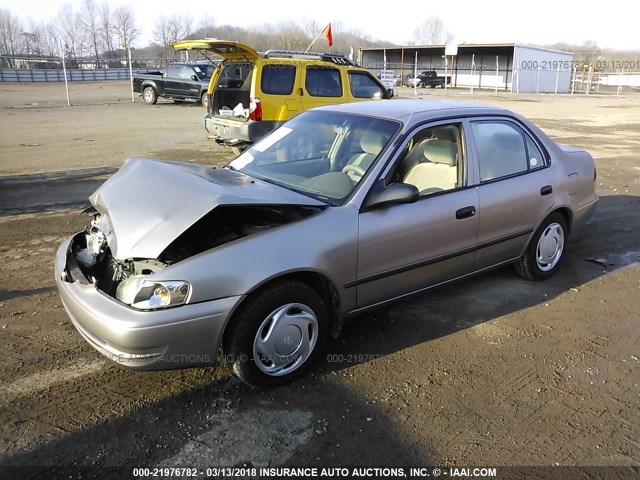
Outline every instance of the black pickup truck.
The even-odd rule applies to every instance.
[[[135,74],[132,79],[133,91],[141,94],[145,103],[154,105],[159,97],[169,98],[177,102],[183,102],[189,100],[199,101],[206,107],[208,101],[207,90],[211,76],[216,67],[214,63],[176,63],[168,65],[165,69],[155,72]]]
[[[445,76],[438,76],[436,71],[424,71],[417,76],[420,83],[419,85],[424,89],[427,85],[431,88],[435,88],[436,86],[445,87]],[[450,84],[451,78],[449,75],[446,79],[447,84]]]

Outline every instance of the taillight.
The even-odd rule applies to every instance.
[[[262,107],[261,102],[259,98],[251,98],[249,105],[249,120],[258,121],[262,121]]]

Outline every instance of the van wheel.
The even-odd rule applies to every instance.
[[[327,316],[326,309],[319,294],[306,284],[292,280],[287,280],[269,286],[247,298],[235,314],[225,334],[223,349],[229,365],[234,373],[246,383],[255,387],[275,387],[289,382],[302,375],[317,357],[323,346],[327,328]]]
[[[564,250],[567,227],[564,217],[558,213],[551,213],[544,221],[535,233],[523,255],[515,265],[516,272],[525,279],[534,280],[540,280],[548,278],[555,273],[561,260]]]
[[[157,103],[157,96],[155,91],[153,87],[147,86],[149,87],[144,88],[143,93],[143,99],[145,103],[150,104],[152,105]]]

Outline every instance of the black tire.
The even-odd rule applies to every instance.
[[[543,280],[552,276],[557,270],[562,260],[567,236],[567,224],[565,218],[559,213],[553,213],[544,220],[535,233],[525,251],[523,255],[514,266],[517,273],[522,277],[529,280]],[[562,244],[560,248],[556,248],[552,262],[547,263],[538,260],[539,252],[543,260],[549,256],[538,251],[541,247],[540,240],[543,235],[549,239],[549,245],[553,248],[554,243],[558,243],[559,233],[552,230],[559,228],[562,239]]]
[[[156,104],[158,98],[154,88],[150,86],[148,86],[144,88],[143,93],[143,99],[145,103],[152,105]]]
[[[242,304],[234,315],[225,333],[223,347],[225,357],[232,371],[244,382],[254,387],[263,388],[275,387],[292,381],[302,375],[317,358],[323,347],[327,329],[327,311],[319,294],[306,284],[292,280],[286,280],[268,286],[254,293]],[[294,361],[285,368],[293,368],[286,374],[271,374],[263,372],[263,368],[270,368],[269,361],[254,354],[254,343],[260,342],[259,331],[268,330],[274,324],[268,324],[274,313],[291,306],[291,304],[299,304],[311,310],[317,321],[317,329],[314,325],[315,341],[308,355],[296,366]],[[280,335],[275,335],[274,342],[280,345],[291,340],[289,335],[280,339]],[[299,350],[286,354],[294,357]],[[264,367],[259,367],[258,362]]]
[[[432,84],[431,83],[430,88],[436,88],[437,85],[436,84]]]
[[[201,96],[200,101],[201,105],[206,109],[208,106],[209,99],[209,95],[205,91]]]

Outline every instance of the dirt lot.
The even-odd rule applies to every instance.
[[[0,465],[236,465],[250,462],[254,465],[549,465],[640,466],[640,311],[638,304],[640,290],[640,96],[604,97],[449,93],[450,98],[502,105],[530,117],[558,141],[587,148],[597,160],[600,207],[593,221],[571,241],[563,267],[552,280],[542,283],[524,282],[508,268],[426,294],[348,324],[341,339],[328,344],[327,361],[298,383],[268,392],[252,391],[233,378],[225,368],[149,373],[131,373],[103,361],[73,329],[56,295],[52,271],[53,255],[61,240],[84,226],[86,219],[76,211],[89,193],[128,157],[142,156],[221,164],[231,155],[208,141],[201,123],[202,107],[162,102],[155,106],[130,103],[126,82],[72,85],[73,108],[64,107],[64,85],[0,85],[0,444]],[[446,92],[425,90],[425,97],[444,96]]]

